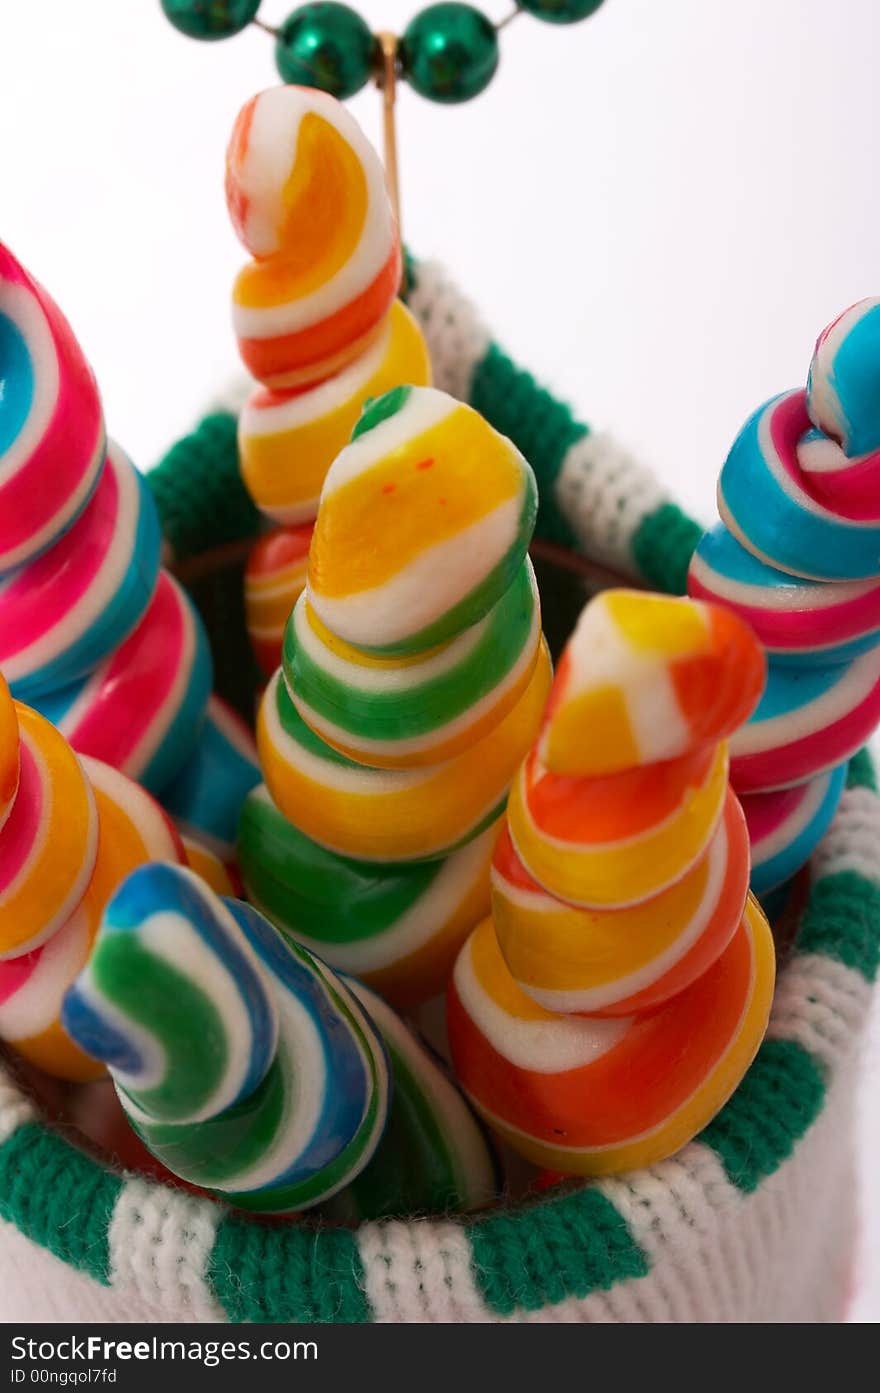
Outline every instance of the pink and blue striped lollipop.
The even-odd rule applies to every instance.
[[[806,861],[831,824],[845,785],[847,765],[843,764],[798,786],[779,790],[742,795],[740,799],[745,816],[751,845],[751,886],[755,893],[762,896],[788,881]]]
[[[168,574],[162,570],[152,601],[138,627],[96,670],[78,682],[36,699],[34,705],[63,733],[76,751],[99,759],[141,783],[151,792],[159,796],[187,761],[195,747],[212,684],[212,665],[208,642],[201,619],[187,595]]]
[[[754,889],[769,891],[799,869],[829,826],[844,786],[845,764],[880,723],[880,300],[870,298],[846,310],[818,337],[806,389],[778,395],[753,414],[739,433],[721,472],[718,495],[722,524],[703,536],[690,565],[688,593],[732,608],[753,627],[769,655],[766,692],[748,723],[731,740],[731,782],[743,799],[752,838]]]
[[[807,388],[774,398],[752,416],[739,435],[724,466],[719,483],[719,512],[728,529],[758,558],[790,574],[828,581],[873,579],[880,572],[880,301],[869,298],[846,310],[819,336],[810,366]]]
[[[54,302],[4,245],[0,243],[0,554],[0,576],[29,561],[52,545],[82,512],[98,481],[105,455],[105,431],[99,395],[93,375],[68,324]]]
[[[206,846],[223,862],[234,861],[237,831],[241,811],[248,794],[262,780],[259,759],[254,737],[242,719],[216,695],[210,698],[194,750],[162,796],[163,807],[171,814],[183,836],[193,838]]]
[[[50,549],[0,581],[0,665],[16,698],[28,701],[74,682],[92,670],[129,635],[141,619],[153,595],[158,577],[161,536],[156,508],[147,485],[120,448],[111,442],[97,488],[82,514]]]

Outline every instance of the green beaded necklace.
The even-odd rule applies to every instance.
[[[257,18],[261,0],[160,0],[165,15],[180,32],[197,39],[213,40],[231,37],[253,23],[275,38],[275,60],[284,82],[317,87],[343,100],[356,94],[372,76],[382,87],[387,81],[388,37],[374,34],[363,18],[347,5],[331,0],[316,0],[295,10],[278,28]],[[475,97],[487,87],[499,65],[499,31],[522,11],[554,24],[570,24],[591,16],[603,0],[516,0],[516,9],[503,21],[496,25],[479,10],[459,0],[440,0],[419,12],[392,47],[395,77],[406,80],[421,96],[442,103],[459,103]]]

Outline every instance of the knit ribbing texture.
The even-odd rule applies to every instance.
[[[256,534],[260,525],[259,515],[242,482],[239,469],[236,416],[220,410],[204,417],[193,431],[176,442],[147,476],[158,509],[164,535],[172,547],[174,558],[180,560],[221,544]]]
[[[305,1323],[353,1323],[370,1319],[364,1292],[364,1280],[354,1234],[346,1229],[313,1230],[307,1227],[269,1228],[230,1214],[219,1224],[208,1280],[231,1321],[262,1322],[281,1320]]]
[[[0,1217],[14,1224],[34,1242],[46,1248],[63,1261],[103,1283],[108,1282],[108,1227],[122,1179],[99,1165],[45,1125],[28,1123],[18,1128],[0,1149]]]

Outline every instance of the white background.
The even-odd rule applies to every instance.
[[[880,181],[878,177],[880,6],[870,0],[608,0],[596,16],[580,25],[559,29],[522,16],[502,34],[502,64],[490,89],[473,104],[447,109],[402,91],[400,110],[405,235],[417,255],[441,257],[481,306],[500,343],[594,423],[611,428],[655,467],[697,517],[711,519],[715,477],[742,418],[766,396],[803,381],[814,338],[826,321],[854,299],[880,292]],[[237,367],[228,314],[228,285],[242,259],[227,220],[222,195],[223,152],[232,120],[243,100],[276,80],[270,37],[253,29],[225,43],[198,44],[173,31],[152,0],[0,0],[0,234],[59,300],[87,350],[101,382],[110,428],[140,464],[148,466]],[[880,1131],[880,1034],[875,1032],[872,1071],[865,1088],[865,1256],[854,1316],[880,1317],[880,1187],[875,1180]],[[374,27],[402,29],[420,0],[356,0]],[[379,99],[367,90],[352,105],[371,138],[379,139]],[[264,0],[260,17],[279,23],[294,4]],[[507,14],[509,0],[482,0],[495,21]]]

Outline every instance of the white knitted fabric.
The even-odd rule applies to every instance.
[[[474,371],[488,351],[492,336],[481,320],[475,307],[451,282],[442,266],[431,261],[419,264],[418,282],[409,299],[409,306],[421,325],[429,349],[435,386],[464,401],[469,400]]]
[[[556,483],[557,499],[585,554],[591,558],[618,567],[631,566],[630,544],[642,521],[669,498],[654,476],[608,433],[596,433],[581,438],[567,452]]]

